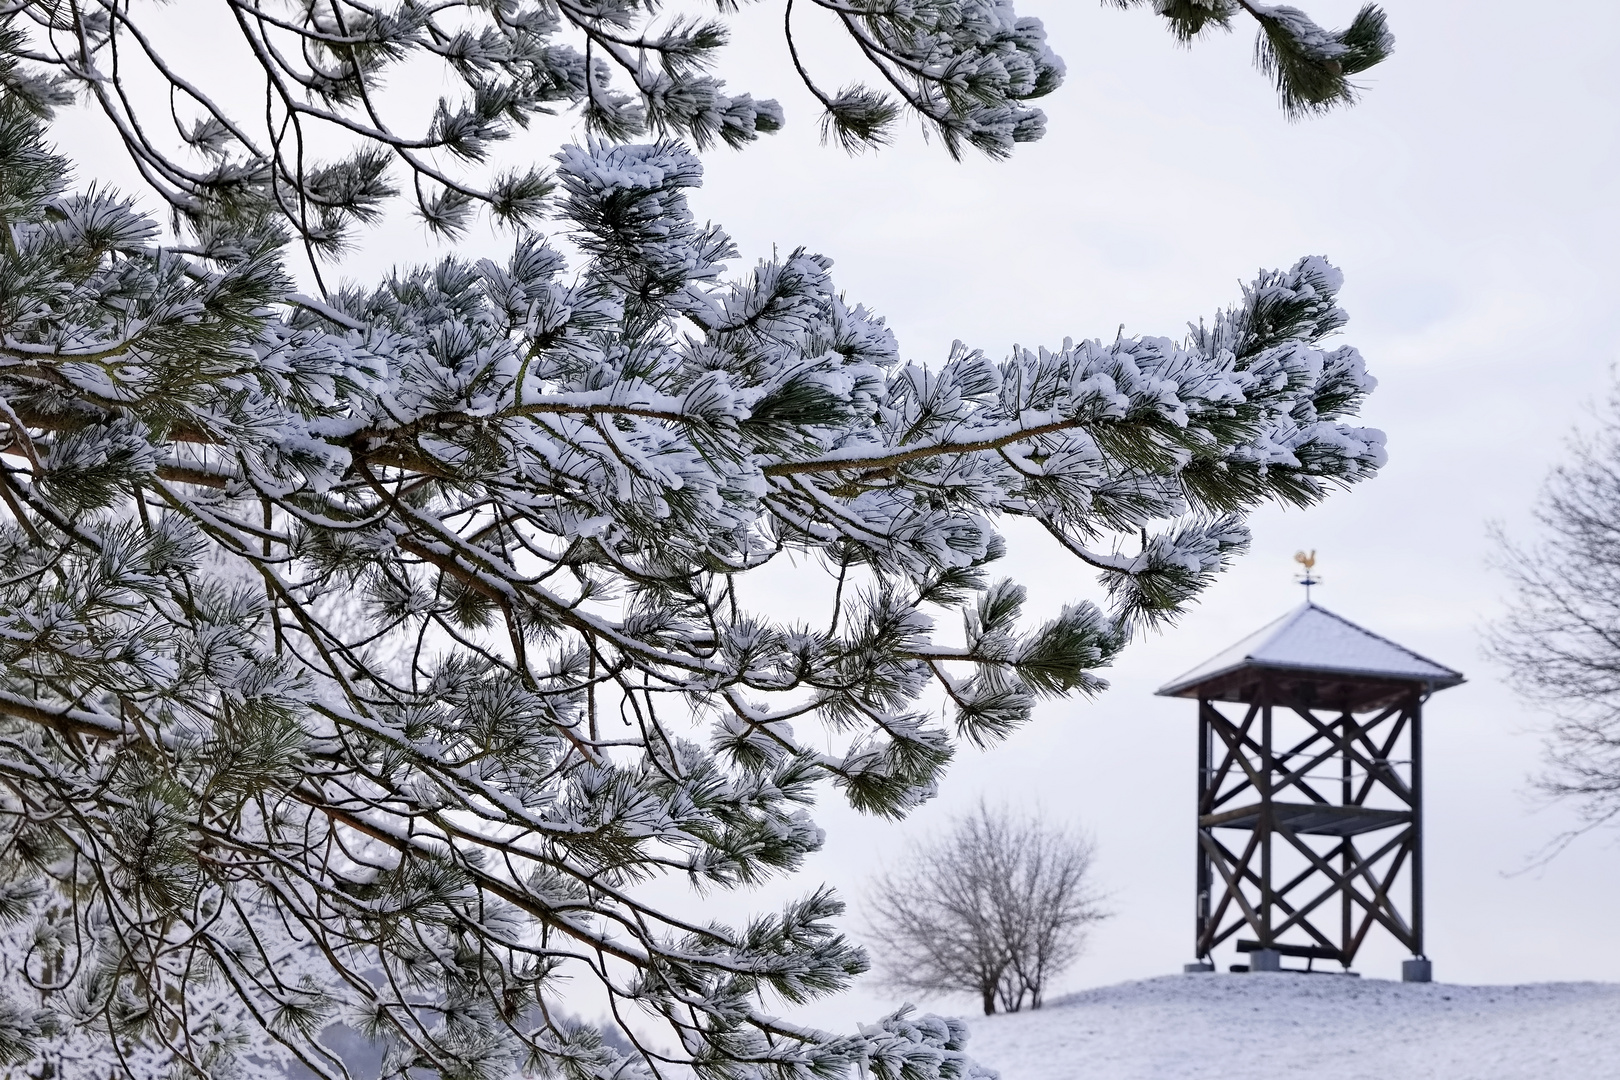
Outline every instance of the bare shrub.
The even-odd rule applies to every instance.
[[[985,1014],[1040,1007],[1047,984],[1081,955],[1089,926],[1107,916],[1092,882],[1093,844],[1086,836],[1054,827],[1033,816],[1021,817],[981,804],[973,813],[955,820],[948,832],[934,841],[913,846],[899,866],[875,880],[866,899],[878,977],[895,990],[932,994],[977,994]]]

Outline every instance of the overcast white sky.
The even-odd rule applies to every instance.
[[[1181,51],[1147,10],[1121,12],[1089,0],[1020,0],[1020,13],[1042,17],[1070,75],[1047,102],[1049,136],[1005,162],[953,162],[911,131],[890,150],[851,159],[818,145],[813,104],[791,79],[775,0],[747,10],[723,72],[733,87],[784,100],[789,127],[742,153],[712,153],[695,208],[735,234],[746,259],[802,245],[830,256],[846,294],[886,315],[909,359],[938,363],[956,337],[989,351],[1125,332],[1173,334],[1231,300],[1254,270],[1324,253],[1346,272],[1347,333],[1381,381],[1364,419],[1388,431],[1391,463],[1379,478],[1314,510],[1258,514],[1254,550],[1179,627],[1130,651],[1100,700],[1043,706],[1034,724],[994,751],[963,754],[940,799],[899,827],[820,807],[830,842],[806,874],[771,897],[831,880],[854,902],[871,871],[983,796],[1089,828],[1099,844],[1099,871],[1116,912],[1064,984],[1072,988],[1171,972],[1192,957],[1194,706],[1152,697],[1153,689],[1301,601],[1290,557],[1300,547],[1319,551],[1323,605],[1469,675],[1468,684],[1435,697],[1428,710],[1428,939],[1439,979],[1472,982],[1620,978],[1620,848],[1613,835],[1587,836],[1542,870],[1513,875],[1572,820],[1563,808],[1538,809],[1525,780],[1537,768],[1540,718],[1516,702],[1480,649],[1480,630],[1499,608],[1504,585],[1487,567],[1486,522],[1497,518],[1522,535],[1541,476],[1558,459],[1564,434],[1606,390],[1615,353],[1615,85],[1611,45],[1620,33],[1620,6],[1579,0],[1540,10],[1504,0],[1386,0],[1398,51],[1367,77],[1364,101],[1352,110],[1292,125],[1281,116],[1268,82],[1252,69],[1249,29]],[[1010,566],[1048,612],[1087,588],[1076,564],[1016,534]],[[890,1007],[891,997],[867,986],[811,1011],[818,1022],[845,1027]],[[424,238],[410,225],[374,240],[355,270],[424,257]],[[1399,951],[1372,943],[1357,966],[1369,976],[1397,976]],[[1322,24],[1345,25],[1357,6],[1347,0],[1300,0]],[[69,151],[93,154],[94,128],[70,121],[59,134]],[[547,157],[563,133],[541,129],[518,152]],[[838,62],[812,49],[811,65],[837,85]]]

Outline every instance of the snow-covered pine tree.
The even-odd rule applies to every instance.
[[[706,1077],[873,1076],[922,1080],[974,1076],[957,1023],[897,1014],[849,1036],[781,1020],[778,1008],[842,988],[867,961],[832,925],[841,905],[824,889],[740,927],[690,919],[648,899],[649,879],[683,873],[701,888],[731,888],[793,871],[822,839],[808,812],[824,782],[864,811],[899,816],[932,794],[959,738],[988,743],[1025,721],[1037,698],[1087,691],[1136,631],[1177,613],[1246,542],[1243,514],[1269,500],[1308,504],[1380,466],[1382,436],[1346,423],[1373,384],[1354,349],[1321,344],[1342,325],[1337,272],[1319,257],[1267,274],[1187,338],[1090,340],[993,359],[961,346],[936,368],[904,363],[883,321],[835,292],[824,259],[801,251],[728,276],[729,240],[687,210],[700,164],[676,141],[627,146],[609,140],[644,130],[738,141],[777,122],[774,107],[724,97],[701,65],[719,31],[647,28],[645,5],[276,6],[226,4],[249,43],[303,34],[301,49],[261,49],[272,92],[267,142],[177,73],[127,5],[19,3],[0,40],[0,904],[9,963],[0,974],[0,1053],[30,1075],[101,1038],[89,1075],[264,1076],[286,1057],[327,1078],[347,1075],[319,1035],[338,1020],[387,1045],[386,1075],[653,1077],[690,1067]],[[1061,72],[1032,21],[1003,3],[920,2],[868,9],[823,3],[945,142],[997,152],[1040,129],[1022,103]],[[445,260],[366,288],[299,294],[284,259],[292,243],[318,261],[382,207],[392,163],[411,173],[419,212],[452,233],[478,203],[520,228],[504,262]],[[105,188],[70,188],[67,163],[46,149],[44,121],[76,85],[102,104],[174,218],[170,233]],[[1034,520],[1106,581],[1107,600],[1025,627],[1019,586],[991,576],[1005,517]],[[441,170],[423,142],[477,162],[484,144],[558,102],[576,102],[602,137],[538,171],[477,188]],[[467,101],[440,109],[426,138],[395,137],[377,117],[381,75],[411,51],[434,53],[467,79]],[[747,574],[787,557],[827,568],[827,619],[811,627],[750,607]],[[119,85],[135,56],[184,89],[169,113],[212,165],[199,170],[168,156]],[[304,125],[346,122],[359,148],[327,165],[301,152]],[[590,992],[631,1046],[567,1019],[558,1003]],[[859,142],[885,130],[833,102],[832,129]],[[636,92],[613,98],[597,50],[628,71]],[[583,57],[549,41],[568,26],[588,39]],[[964,619],[959,640],[935,630],[951,614]],[[527,229],[549,214],[556,244]]]

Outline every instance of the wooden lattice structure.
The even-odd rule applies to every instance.
[[[1429,694],[1464,681],[1459,674],[1308,603],[1161,689],[1160,695],[1197,699],[1199,718],[1196,955],[1207,966],[1215,949],[1231,942],[1255,970],[1279,969],[1283,958],[1335,962],[1348,969],[1369,933],[1380,926],[1413,954],[1402,976],[1427,982],[1429,969],[1423,935],[1422,707]]]

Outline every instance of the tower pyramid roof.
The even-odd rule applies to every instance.
[[[1160,696],[1198,697],[1200,688],[1246,669],[1263,669],[1302,674],[1308,672],[1349,678],[1420,684],[1429,692],[1465,682],[1462,674],[1369,631],[1309,601],[1157,690]]]

